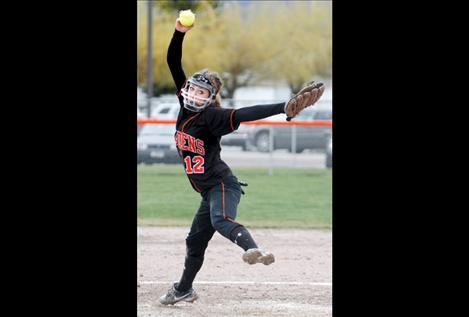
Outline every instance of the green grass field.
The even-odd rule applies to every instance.
[[[275,168],[273,176],[268,176],[268,169],[256,168],[232,168],[233,172],[239,179],[248,183],[249,187],[244,187],[246,194],[242,196],[238,209],[237,221],[249,227],[266,228],[331,228],[332,222],[332,169],[301,169]],[[200,204],[201,196],[192,189],[182,167],[178,165],[165,166],[161,165],[145,166],[139,165],[137,169],[138,173],[137,195],[138,205],[138,225],[179,226],[190,226],[193,217]]]

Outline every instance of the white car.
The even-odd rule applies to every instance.
[[[180,108],[180,104],[178,103],[158,103],[158,105],[152,109],[151,117],[154,118],[176,119],[178,115]]]
[[[332,156],[332,138],[331,136],[328,142],[328,145],[326,149],[326,167],[328,168],[332,168],[333,163]]]
[[[175,124],[145,124],[142,128],[137,138],[137,163],[144,163],[148,164],[157,163],[182,163],[174,141],[175,128]]]

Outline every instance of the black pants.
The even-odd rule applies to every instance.
[[[192,283],[201,267],[203,263],[205,251],[213,235],[216,231],[245,250],[252,248],[258,248],[247,229],[243,226],[235,221],[238,206],[242,191],[239,182],[235,176],[230,175],[223,178],[222,182],[203,193],[201,204],[195,216],[189,233],[186,239],[186,255],[183,274],[177,286],[178,291],[186,291],[192,287]]]
[[[237,213],[237,207],[240,201],[241,195],[241,188],[237,178],[231,175],[224,178],[220,184],[213,187],[204,194],[199,208],[193,220],[190,231],[186,239],[186,243],[188,248],[188,253],[192,249],[197,249],[195,253],[199,253],[205,250],[215,231],[217,231],[223,236],[230,239],[230,235],[233,230],[242,225],[235,221]]]

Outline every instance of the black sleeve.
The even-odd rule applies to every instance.
[[[258,105],[247,107],[242,108],[235,110],[233,117],[233,124],[238,126],[242,122],[249,121],[253,121],[269,117],[275,115],[279,114],[284,113],[285,102],[281,102],[283,103],[260,105]]]
[[[167,62],[175,84],[176,86],[178,96],[186,80],[186,77],[182,67],[182,45],[185,33],[180,32],[175,30],[168,49],[167,54]]]
[[[235,130],[239,127],[239,123],[234,122],[233,114],[235,113],[235,109],[230,109],[214,107],[209,107],[204,110],[206,123],[210,132],[216,136],[220,136],[228,134]]]

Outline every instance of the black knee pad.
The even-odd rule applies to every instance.
[[[238,235],[241,231],[245,231],[246,230],[244,226],[242,225],[240,225],[236,227],[231,231],[229,238],[232,242],[235,242]]]

